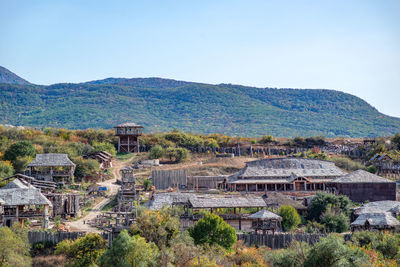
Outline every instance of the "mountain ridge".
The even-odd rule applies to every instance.
[[[23,84],[27,85],[30,84],[30,83],[14,73],[4,67],[0,66],[0,83],[17,84]]]
[[[400,131],[400,119],[383,114],[360,98],[337,90],[318,89],[260,88],[229,84],[207,84],[152,77],[153,78],[110,78],[80,83],[63,83],[46,86],[40,85],[0,84],[1,95],[0,100],[0,124],[5,124],[48,127],[62,127],[75,129],[90,128],[110,128],[122,122],[131,121],[142,124],[147,132],[169,131],[176,128],[184,131],[202,133],[213,133],[217,132],[230,135],[257,136],[268,134],[285,137],[320,135],[331,137],[339,136],[360,137],[391,135]]]

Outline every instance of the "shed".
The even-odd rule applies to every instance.
[[[377,213],[364,213],[360,214],[358,218],[353,222],[351,224],[351,231],[366,230],[391,230],[395,231],[399,230],[400,226],[400,222],[395,218],[394,218],[390,212],[381,212]]]

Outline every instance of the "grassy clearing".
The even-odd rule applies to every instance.
[[[133,153],[117,153],[117,156],[116,154],[115,159],[122,161],[128,161],[132,159],[134,156],[135,158],[135,154]]]

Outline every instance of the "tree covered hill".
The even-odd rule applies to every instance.
[[[17,75],[5,68],[1,66],[0,67],[0,83],[17,84],[30,84],[29,82],[23,79]]]
[[[227,84],[212,85],[157,78],[140,78],[132,79],[110,78],[108,79],[77,84],[55,84],[50,86],[9,84],[0,84],[0,124],[7,124],[46,127],[62,127],[74,129],[93,128],[110,128],[120,123],[131,121],[143,125],[146,132],[167,131],[177,128],[184,131],[202,133],[213,133],[218,132],[231,135],[256,136],[267,134],[290,137],[301,136],[324,135],[330,137],[338,136],[363,137],[393,134],[400,131],[400,119],[384,115],[358,97],[337,91],[328,90],[258,88]]]

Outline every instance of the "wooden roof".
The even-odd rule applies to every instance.
[[[66,154],[47,153],[49,154],[36,154],[36,158],[31,162],[28,165],[28,167],[46,167],[65,166],[74,166],[75,168],[75,164],[69,159],[67,154]]]
[[[204,195],[194,197],[189,199],[189,203],[191,207],[196,209],[211,208],[262,208],[267,206],[265,202],[262,197],[255,196],[249,197],[224,196]]]
[[[121,128],[130,127],[143,128],[143,126],[139,125],[138,125],[135,123],[123,123],[121,124],[120,124],[114,127],[115,128]]]
[[[267,210],[262,210],[258,212],[250,215],[250,216],[246,217],[249,219],[253,219],[268,220],[277,220],[281,221],[282,219],[282,217],[274,213]]]
[[[320,160],[289,157],[287,158],[264,159],[248,162],[245,168],[229,177],[228,181],[233,181],[241,179],[281,179],[293,177],[302,177],[323,178],[330,177],[335,178],[346,174],[332,162]]]
[[[390,227],[400,227],[400,221],[399,221],[395,218],[393,216],[390,212],[383,212],[379,213],[363,213],[359,215],[355,221],[351,223],[351,226],[363,226],[367,223],[372,226],[381,227],[389,226]]]
[[[0,198],[4,200],[5,204],[4,205],[14,206],[27,205],[47,205],[52,206],[51,202],[40,192],[40,190],[33,187],[27,188],[18,188],[4,189],[0,189]]]
[[[395,183],[394,181],[384,178],[366,171],[362,170],[359,170],[352,172],[336,179],[332,180],[332,183]]]

